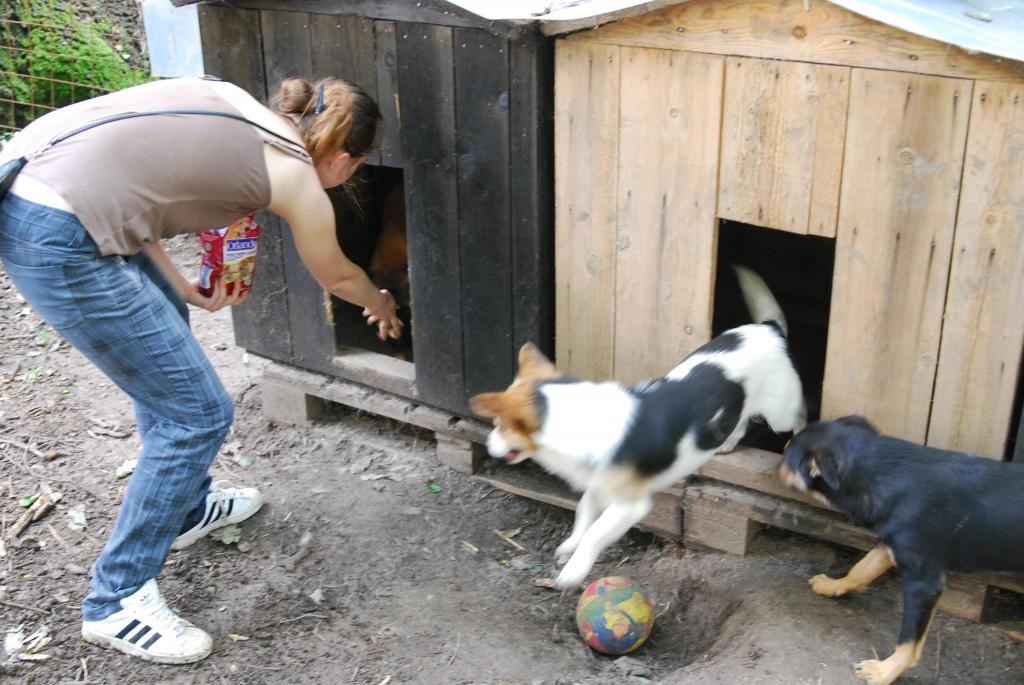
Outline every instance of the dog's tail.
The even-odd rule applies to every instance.
[[[779,328],[784,337],[788,337],[788,326],[784,315],[780,306],[765,282],[757,273],[746,267],[734,264],[733,268],[736,274],[743,297],[754,322],[759,323],[774,324]]]

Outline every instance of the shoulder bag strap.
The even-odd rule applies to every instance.
[[[159,110],[121,113],[102,118],[83,125],[77,128],[59,135],[26,156],[27,160],[35,158],[53,146],[69,138],[92,128],[118,120],[147,116],[176,114],[187,115],[218,116],[242,121],[261,130],[282,142],[305,158],[310,157],[304,147],[292,140],[262,125],[241,116],[226,112],[220,112],[208,110],[169,109],[171,110]]]

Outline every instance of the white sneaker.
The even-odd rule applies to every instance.
[[[225,526],[243,521],[255,514],[262,506],[262,496],[256,488],[222,488],[220,481],[212,484],[206,499],[206,507],[202,520],[191,529],[179,535],[171,545],[171,550],[179,550],[188,547],[212,531]]]
[[[82,625],[82,638],[88,642],[157,663],[168,664],[185,664],[198,661],[208,656],[212,648],[212,639],[207,633],[174,613],[166,604],[160,593],[155,579],[151,579],[132,595],[120,600],[122,610],[100,621],[84,621]]]

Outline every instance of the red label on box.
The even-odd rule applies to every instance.
[[[243,293],[251,289],[255,270],[259,229],[253,213],[223,228],[204,230],[199,235],[203,251],[201,261],[199,279],[199,290],[206,298],[212,295],[214,285],[218,279],[224,282],[228,295],[233,294],[236,285]]]

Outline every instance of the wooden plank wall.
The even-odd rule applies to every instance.
[[[786,0],[692,0],[572,35],[568,39],[622,46],[647,47],[770,59],[881,69],[944,76],[1002,81],[1018,81],[1024,78],[1024,64],[970,53],[949,44],[908,33],[888,25],[865,18],[826,1]]]
[[[258,217],[261,229],[254,287],[248,301],[244,306],[231,308],[236,344],[261,355],[286,362],[292,360],[292,342],[289,322],[283,254],[283,239],[278,217],[268,212],[261,212]],[[200,22],[204,63],[207,72],[236,84],[262,101],[267,97],[259,12],[205,4],[198,7]]]
[[[805,6],[800,0],[694,0],[561,38],[556,47],[556,321],[558,362],[567,372],[586,377],[615,377],[627,382],[661,371],[680,337],[674,316],[684,311],[684,327],[712,305],[701,283],[714,281],[714,227],[705,226],[686,239],[682,255],[663,226],[679,193],[691,193],[692,222],[704,208],[713,216],[801,234],[835,237],[836,256],[822,403],[823,419],[854,412],[868,415],[884,431],[912,440],[1003,457],[1020,386],[1024,332],[1024,250],[1020,154],[1023,65],[962,51],[858,16],[824,1]],[[710,161],[697,187],[719,187],[717,198],[705,198],[681,181],[678,159],[703,159],[699,150],[680,148],[702,134],[675,130],[670,101],[691,87],[707,102],[722,100],[722,129],[702,131],[721,140],[720,168]],[[726,61],[724,84],[719,90],[692,75],[679,76],[676,63],[701,55]],[[700,282],[682,286],[664,273],[670,263]]]
[[[289,326],[293,333],[293,363],[308,369],[323,370],[329,368],[330,360],[334,353],[334,332],[329,320],[325,292],[308,271],[299,257],[290,228],[281,220],[283,253],[287,291]],[[272,96],[286,78],[297,77],[313,80],[318,75],[314,68],[310,30],[311,16],[306,13],[263,11],[261,19],[268,93]]]
[[[515,361],[511,347],[512,319],[510,212],[509,83],[509,57],[506,40],[475,29],[457,29],[452,30],[452,47],[454,59],[455,149],[457,157],[459,252],[462,286],[462,318],[461,339],[464,364],[464,389],[466,396],[506,386],[515,375]]]
[[[883,432],[922,443],[927,434],[955,222],[972,87],[971,81],[871,70],[854,69],[852,74],[822,408],[824,419],[854,412],[868,416]]]
[[[844,143],[850,72],[848,68],[814,64],[729,57],[727,61],[720,180],[719,215],[723,218],[797,233],[835,237]]]
[[[397,34],[399,91],[403,110],[402,148],[407,158],[405,174],[407,213],[414,230],[409,232],[410,276],[415,316],[414,344],[418,360],[430,359],[430,364],[418,364],[417,387],[422,396],[440,399],[446,408],[456,401],[451,392],[464,386],[464,362],[460,334],[463,324],[459,275],[461,269],[459,244],[458,199],[455,129],[455,103],[451,97],[454,87],[453,30],[448,27],[398,23],[396,27]]]
[[[560,42],[556,47],[555,129],[556,295],[556,361],[563,371],[573,375],[594,378],[610,377],[614,372],[615,237],[617,197],[620,61],[619,48],[585,43]]]
[[[402,148],[406,156],[406,192],[410,221],[415,230],[410,232],[412,297],[416,308],[415,348],[418,360],[430,360],[417,366],[417,387],[421,397],[447,409],[466,412],[466,401],[473,393],[505,387],[515,374],[516,346],[530,339],[550,348],[550,337],[544,339],[544,327],[551,311],[536,275],[546,268],[540,258],[549,252],[551,225],[544,213],[550,210],[550,190],[541,185],[545,142],[550,140],[550,123],[540,118],[550,93],[535,72],[544,60],[537,42],[525,42],[516,50],[507,40],[476,29],[397,24],[398,77],[403,123]],[[513,292],[513,284],[528,281],[527,288]],[[515,126],[519,144],[509,143]]]
[[[540,34],[529,34],[509,43],[510,61],[510,118],[509,122],[510,148],[510,230],[512,234],[512,270],[513,317],[511,349],[514,355],[525,342],[532,342],[554,359],[555,321],[554,227],[554,52],[553,41]]]
[[[381,163],[386,166],[402,168],[404,161],[401,145],[401,123],[399,94],[397,80],[397,59],[396,28],[394,22],[378,21],[374,23],[376,53],[376,98],[382,114],[384,131],[381,143]]]
[[[372,20],[355,16],[335,16],[266,10],[261,13],[261,27],[266,66],[265,79],[269,93],[273,94],[284,80],[291,77],[301,77],[314,81],[325,76],[339,76],[362,86],[370,96],[379,101],[375,27]],[[337,372],[333,361],[336,352],[335,333],[330,308],[330,298],[301,261],[287,226],[282,220],[282,251],[285,275],[289,327],[292,332],[292,362],[304,368],[329,373]],[[373,162],[381,162],[379,153]]]
[[[627,384],[662,375],[711,336],[712,300],[716,247],[716,203],[724,62],[723,57],[641,48],[623,48],[621,54],[619,153],[617,176],[617,224],[615,228],[615,338],[613,375]]]
[[[1016,428],[1010,422],[1019,381],[1024,325],[1024,155],[1024,84],[980,82],[975,84],[948,293],[928,444],[1003,458],[1008,437]]]

